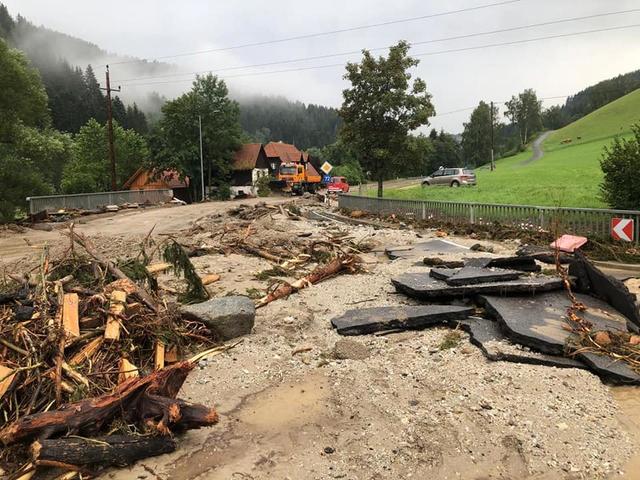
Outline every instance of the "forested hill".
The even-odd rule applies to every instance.
[[[241,97],[239,101],[241,109],[240,121],[243,129],[255,142],[266,143],[270,141],[282,141],[294,144],[303,150],[311,147],[320,147],[334,143],[340,123],[337,109],[312,104],[306,105],[300,102],[292,102],[283,97],[252,96],[254,97]]]
[[[35,67],[39,70],[47,92],[53,127],[61,131],[75,133],[92,117],[102,123],[106,118],[105,100],[98,83],[103,83],[102,71],[95,70],[98,66],[115,61],[130,60],[134,58],[109,53],[93,43],[31,23],[23,17],[12,18],[6,7],[0,3],[0,37],[6,40],[9,45],[24,52]],[[250,139],[257,142],[280,141],[292,142],[304,149],[314,146],[321,147],[334,142],[339,122],[338,114],[335,109],[314,105],[307,105],[280,97],[252,96],[242,96],[238,98],[241,108],[241,124]],[[149,92],[134,104],[126,105],[116,96],[114,102],[114,116],[120,124],[144,134],[149,132],[148,123],[158,118],[161,106],[167,100],[154,92]],[[137,61],[126,65],[127,72],[125,76],[144,77],[176,72],[177,66],[159,62]]]
[[[552,125],[544,125],[549,128],[556,129],[569,124],[620,98],[639,88],[640,88],[640,70],[636,70],[610,79],[604,80],[586,88],[572,96],[568,97],[565,104],[560,107],[552,107],[552,112],[555,108],[556,118]]]

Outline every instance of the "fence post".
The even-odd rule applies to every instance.
[[[539,209],[539,227],[542,229],[544,229],[544,211],[543,209]]]
[[[423,202],[422,201],[421,208],[422,209],[421,216],[422,220],[426,220],[426,204]]]
[[[470,209],[470,223],[473,224],[475,223],[475,214],[474,205],[472,204],[469,205]]]

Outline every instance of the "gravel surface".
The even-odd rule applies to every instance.
[[[400,273],[426,270],[419,258],[390,261],[376,252],[365,256],[368,273],[335,277],[258,310],[254,333],[228,353],[206,361],[189,377],[181,396],[194,401],[218,406],[222,421],[217,426],[183,435],[178,452],[142,462],[136,467],[107,473],[110,478],[217,479],[396,479],[400,478],[469,479],[581,479],[618,478],[637,447],[637,433],[629,427],[629,410],[620,408],[610,389],[588,371],[488,361],[463,332],[454,348],[440,349],[449,329],[443,328],[350,338],[348,343],[331,329],[330,320],[349,309],[376,306],[414,304],[412,300],[396,293],[389,279]],[[208,287],[216,296],[267,287],[254,276],[270,265],[265,260],[235,254],[205,256],[194,259],[199,271],[220,274],[222,279]],[[390,245],[409,245],[434,233],[359,227],[349,228],[355,237],[375,240],[379,251]],[[307,231],[319,236],[328,225],[304,221],[293,222],[274,215],[272,231]],[[498,254],[514,252],[518,242],[482,242],[493,245]],[[450,239],[470,247],[474,239]],[[445,259],[460,259],[460,255],[447,255]],[[463,256],[487,256],[470,252]]]

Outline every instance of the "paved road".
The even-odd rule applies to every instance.
[[[522,162],[520,165],[523,166],[527,165],[536,161],[543,157],[544,153],[542,147],[543,143],[553,131],[547,131],[542,134],[533,142],[532,147],[533,152],[531,157]]]
[[[192,221],[210,214],[224,211],[232,206],[240,204],[252,204],[263,201],[270,203],[279,203],[291,200],[287,197],[272,197],[266,198],[187,205],[122,211],[115,214],[103,214],[77,218],[75,230],[90,236],[97,235],[108,236],[143,235],[149,232],[155,224],[154,234],[176,232],[189,226]],[[53,245],[61,241],[68,244],[68,238],[62,235],[61,231],[66,230],[66,224],[57,224],[53,231],[45,231],[29,229],[21,233],[6,232],[0,238],[0,265],[15,262],[26,256],[36,255],[40,253],[42,245],[46,243]]]

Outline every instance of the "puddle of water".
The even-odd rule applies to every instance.
[[[621,408],[620,420],[635,441],[635,445],[640,445],[640,387],[615,387],[611,389],[613,396]],[[640,480],[640,453],[635,453],[627,464],[624,469],[625,474],[621,477],[621,480]]]
[[[294,428],[311,422],[320,417],[324,409],[324,400],[330,392],[326,377],[315,376],[298,383],[286,383],[253,398],[243,406],[242,411],[238,413],[238,418],[251,429],[268,431],[277,431],[284,428]]]

